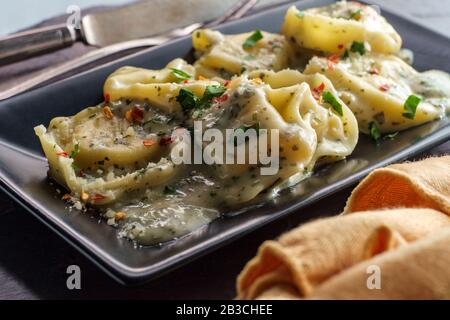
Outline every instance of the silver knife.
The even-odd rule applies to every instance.
[[[211,0],[153,0],[149,1],[141,1],[128,5],[86,15],[81,20],[80,27],[68,23],[60,25],[36,29],[16,34],[0,39],[0,66],[70,46],[79,41],[93,46],[102,47],[126,41],[150,37],[175,31],[179,28],[192,23],[192,12],[196,12],[197,21],[205,21],[220,18],[232,5],[243,1],[229,0],[214,1],[214,6]]]
[[[194,23],[182,28],[177,28],[168,33],[154,37],[132,40],[106,46],[88,53],[73,60],[64,63],[55,67],[52,67],[43,72],[23,81],[17,82],[11,87],[0,92],[0,101],[19,94],[34,88],[54,82],[57,79],[70,76],[83,66],[123,51],[135,48],[143,48],[160,44],[178,36],[189,34],[198,27],[212,27],[224,22],[236,19],[245,15],[254,7],[253,13],[264,11],[291,2],[292,0],[241,0],[236,2],[227,10],[217,18],[207,23]]]

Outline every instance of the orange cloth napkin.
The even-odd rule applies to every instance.
[[[262,244],[256,257],[249,261],[237,279],[237,299],[429,299],[450,298],[450,155],[409,163],[396,164],[374,171],[356,187],[349,199],[343,215],[314,221],[301,226],[283,235],[276,241],[267,241]]]

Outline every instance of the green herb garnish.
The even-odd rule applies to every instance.
[[[361,16],[363,10],[361,9],[359,9],[350,13],[350,19],[359,20]]]
[[[375,123],[373,121],[369,123],[369,133],[371,138],[378,144],[380,139],[381,139],[381,134],[379,130],[379,129]]]
[[[180,80],[187,80],[191,78],[191,75],[179,69],[173,68],[171,68],[171,72],[174,76]]]
[[[257,42],[263,38],[263,36],[260,30],[258,29],[257,29],[247,38],[243,44],[243,48],[245,49],[249,49],[255,46]]]
[[[332,93],[328,91],[324,91],[322,94],[323,101],[331,105],[334,110],[341,116],[343,116],[343,111],[341,103],[338,101]]]
[[[351,52],[360,53],[358,54],[364,55],[366,51],[365,45],[364,42],[360,42],[354,41],[353,42],[350,48]]]
[[[349,58],[349,53],[347,49],[346,49],[343,54],[341,58],[341,59],[345,60],[345,59]]]
[[[222,96],[226,89],[223,85],[211,85],[207,86],[204,92],[202,99],[208,101],[209,101],[216,97]]]
[[[417,107],[421,101],[421,97],[420,99],[418,96],[411,94],[406,100],[404,104],[404,110],[403,117],[410,119],[414,119],[416,112]]]
[[[78,143],[73,147],[75,148],[71,151],[70,155],[70,159],[71,157],[72,159],[76,157],[75,156],[80,152],[80,147]]]
[[[167,184],[164,188],[164,194],[175,194],[177,190],[176,189],[175,187],[168,185]]]
[[[227,89],[222,85],[210,85],[206,87],[206,88],[202,97],[201,98],[195,95],[193,92],[186,88],[181,89],[178,96],[176,97],[176,101],[179,102],[185,112],[193,109],[200,110],[205,109],[210,107],[211,103],[214,98],[222,96]]]
[[[188,111],[195,108],[199,100],[199,99],[193,92],[186,88],[181,88],[177,97],[176,96],[176,101],[180,104],[183,109],[183,111],[187,112]]]

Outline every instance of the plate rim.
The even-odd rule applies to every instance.
[[[31,196],[27,196],[19,186],[5,176],[4,172],[0,170],[0,189],[29,212],[96,265],[116,281],[124,285],[135,285],[149,281],[223,246],[259,228],[320,200],[354,184],[374,169],[409,158],[450,139],[450,130],[445,133],[445,129],[450,128],[450,124],[447,123],[423,139],[388,158],[372,165],[342,180],[338,188],[325,192],[318,197],[311,196],[276,212],[271,217],[255,223],[249,227],[234,234],[230,237],[212,241],[202,248],[197,248],[188,256],[180,256],[165,263],[139,268],[130,267],[109,255],[107,250],[94,248],[85,239],[70,231],[71,227],[64,223],[51,219],[51,212],[42,208],[38,204]],[[58,82],[30,90],[20,95],[22,97],[38,90],[50,87],[54,85],[72,81],[76,78],[89,73],[93,73],[114,64],[167,47],[191,37],[190,35],[168,42],[161,46],[151,48],[117,59],[93,68],[73,75]],[[312,0],[296,1],[273,8],[256,14],[223,24],[213,29],[219,29],[237,24],[249,19],[257,19],[261,16],[269,15],[276,11],[282,10],[296,4],[314,4]],[[436,35],[441,38],[450,39],[439,33],[427,27],[417,23],[408,17],[383,9],[390,14],[396,16],[400,19],[411,23]],[[14,96],[1,102],[10,101],[18,96]],[[6,144],[2,140],[0,144]],[[322,192],[328,188],[322,188]],[[327,1],[331,3],[336,1]]]

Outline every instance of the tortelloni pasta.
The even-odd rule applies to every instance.
[[[361,131],[368,132],[371,124],[375,123],[381,132],[392,132],[401,130],[427,122],[444,116],[450,107],[450,77],[447,73],[439,71],[429,71],[420,73],[396,56],[372,53],[358,54],[350,54],[347,58],[330,64],[329,59],[316,57],[311,60],[305,70],[307,74],[321,73],[331,80],[341,98],[350,108],[358,120]],[[413,104],[413,110],[408,110],[409,104]]]
[[[194,65],[198,75],[209,78],[218,77],[226,79],[230,79],[233,75],[239,75],[246,71],[269,68],[269,69],[278,70],[288,67],[289,61],[292,54],[290,45],[282,35],[274,34],[257,30],[253,32],[231,35],[225,35],[217,31],[206,29],[194,31],[192,38],[193,46],[196,52],[198,59]]]
[[[371,7],[352,1],[341,1],[327,6],[309,9],[301,11],[292,6],[287,12],[282,29],[282,33],[301,47],[325,52],[338,53],[349,47],[354,42],[367,42],[374,52],[386,53],[390,54],[398,52],[401,47],[401,38],[388,22]]]
[[[256,71],[249,74],[249,79],[245,76],[235,78],[229,84],[227,94],[229,98],[221,104],[214,105],[202,115],[206,126],[223,130],[229,128],[235,129],[256,127],[263,129],[277,129],[279,136],[279,169],[276,174],[264,176],[251,164],[231,165],[227,164],[218,166],[213,174],[222,181],[225,202],[235,204],[250,200],[255,197],[262,191],[271,187],[276,190],[296,183],[310,176],[317,161],[324,162],[337,161],[351,154],[358,140],[358,130],[356,120],[352,113],[338,97],[330,82],[321,75],[305,76],[295,71],[282,71],[275,73],[268,71]],[[341,109],[335,110],[315,95],[314,90],[316,86],[334,96]],[[267,83],[259,78],[264,72],[267,76],[263,79],[268,79]],[[290,80],[287,72],[296,73]]]
[[[351,154],[357,143],[358,139],[358,125],[354,114],[340,98],[329,79],[320,74],[306,75],[294,70],[287,69],[277,72],[266,70],[261,70],[255,71],[249,74],[250,78],[259,78],[271,87],[269,99],[281,112],[287,121],[298,121],[296,113],[298,108],[301,115],[302,119],[308,119],[316,135],[317,146],[312,157],[312,164],[317,161],[324,162],[342,159]],[[302,93],[296,96],[296,107],[290,109],[286,105],[285,96],[271,94],[274,92],[288,92],[296,87],[300,87]],[[331,100],[324,99],[327,93]],[[336,107],[341,111],[336,111]]]
[[[419,73],[395,55],[400,56],[401,39],[392,27],[371,8],[352,2],[343,1],[326,7],[298,11],[294,6],[288,10],[280,35],[257,30],[246,33],[230,35],[207,29],[195,31],[192,36],[196,59],[192,64],[177,58],[159,71],[133,67],[122,67],[107,77],[103,87],[104,101],[97,106],[86,108],[73,116],[53,118],[47,128],[41,125],[35,128],[49,163],[49,175],[71,192],[63,197],[78,208],[93,207],[107,218],[107,222],[120,228],[120,235],[146,245],[167,241],[195,230],[216,218],[225,210],[250,204],[276,195],[278,191],[309,177],[317,165],[343,159],[352,153],[358,141],[358,130],[369,133],[378,143],[382,133],[402,130],[443,116],[450,106],[450,76],[444,72],[434,71]],[[307,65],[303,71],[291,69]]]
[[[268,194],[309,177],[317,162],[336,161],[350,154],[357,143],[358,132],[355,118],[337,95],[330,82],[321,75],[305,76],[297,72],[292,77],[284,72],[274,73],[266,71],[265,82],[257,77],[262,71],[234,78],[225,86],[213,80],[195,80],[193,68],[179,59],[170,63],[165,69],[154,71],[130,67],[121,68],[108,77],[104,86],[105,102],[95,107],[90,107],[71,117],[57,117],[50,122],[49,129],[39,125],[36,130],[50,165],[50,176],[70,190],[75,197],[98,208],[113,223],[120,223],[120,234],[144,244],[165,241],[193,230],[217,217],[222,209],[249,201],[265,190],[273,190]],[[171,156],[174,149],[193,141],[178,138],[176,132],[185,129],[196,132],[195,121],[199,121],[202,129],[214,129],[223,133],[230,129],[233,149],[243,148],[246,159],[251,157],[250,141],[238,137],[249,129],[255,129],[259,141],[265,135],[268,153],[277,156],[276,170],[269,174],[261,174],[262,163],[224,162],[210,165],[193,163],[175,163]],[[317,85],[334,96],[339,108],[332,107],[315,96],[314,89]],[[274,134],[270,129],[276,129],[277,140],[271,139]],[[187,79],[180,81],[180,75]]]

